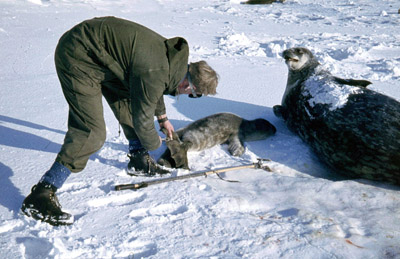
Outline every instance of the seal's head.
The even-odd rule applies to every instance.
[[[276,133],[276,129],[274,125],[273,125],[268,121],[264,119],[258,118],[260,119],[251,120],[247,120],[243,119],[241,125],[240,123],[239,132],[239,138],[243,141],[256,141],[265,139],[275,134]]]
[[[285,50],[282,54],[283,57],[290,71],[299,71],[305,68],[309,67],[316,62],[316,64],[318,64],[311,51],[305,48],[299,47],[295,47],[297,48],[293,48]]]
[[[311,51],[306,48],[300,47],[296,47],[294,48],[288,49],[283,52],[282,55],[289,69],[288,79],[286,87],[285,92],[282,99],[282,106],[284,103],[286,97],[293,88],[299,85],[306,80],[314,71],[316,67],[320,65],[314,56]]]

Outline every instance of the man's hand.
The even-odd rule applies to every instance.
[[[173,136],[174,128],[172,124],[168,119],[167,121],[160,123],[159,122],[160,128],[165,128],[167,131],[167,137],[171,139],[173,138]]]
[[[166,129],[167,133],[167,137],[171,139],[173,138],[174,127],[173,126],[168,119],[166,115],[167,114],[162,114],[164,115],[157,116],[157,119],[159,123],[160,128],[162,129],[162,128]]]

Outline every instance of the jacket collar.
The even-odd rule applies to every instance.
[[[165,42],[167,49],[167,54],[169,65],[169,77],[170,81],[169,84],[163,94],[168,94],[175,95],[178,86],[180,81],[185,77],[187,70],[189,51],[188,43],[184,38],[178,37],[167,39]]]

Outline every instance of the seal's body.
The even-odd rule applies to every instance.
[[[328,71],[324,71],[308,49],[300,48],[294,48],[282,52],[289,69],[288,82],[281,106],[275,106],[274,111],[277,116],[283,117],[289,129],[298,134],[312,149],[322,161],[335,171],[350,177],[364,178],[400,184],[400,103],[394,99],[366,88],[370,82],[363,80],[343,79],[332,76]]]
[[[199,151],[210,148],[216,145],[223,144],[228,144],[228,151],[234,156],[239,156],[243,154],[245,150],[243,143],[247,141],[253,141],[265,139],[276,133],[276,128],[265,119],[247,120],[231,113],[219,113],[198,120],[181,129],[177,130],[174,139],[167,141],[167,149],[158,161],[159,163],[168,167],[181,168],[188,168],[187,155],[187,151]]]

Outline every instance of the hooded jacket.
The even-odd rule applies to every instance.
[[[162,95],[175,95],[179,83],[184,77],[187,71],[189,48],[186,40],[179,37],[167,39],[153,31],[139,24],[114,17],[101,17],[85,21],[76,26],[63,36],[68,39],[61,39],[58,48],[63,47],[64,55],[73,56],[77,64],[88,56],[98,65],[113,73],[130,93],[132,113],[133,126],[142,146],[148,150],[157,149],[160,145],[159,137],[154,125],[154,116],[165,114],[165,108]]]

